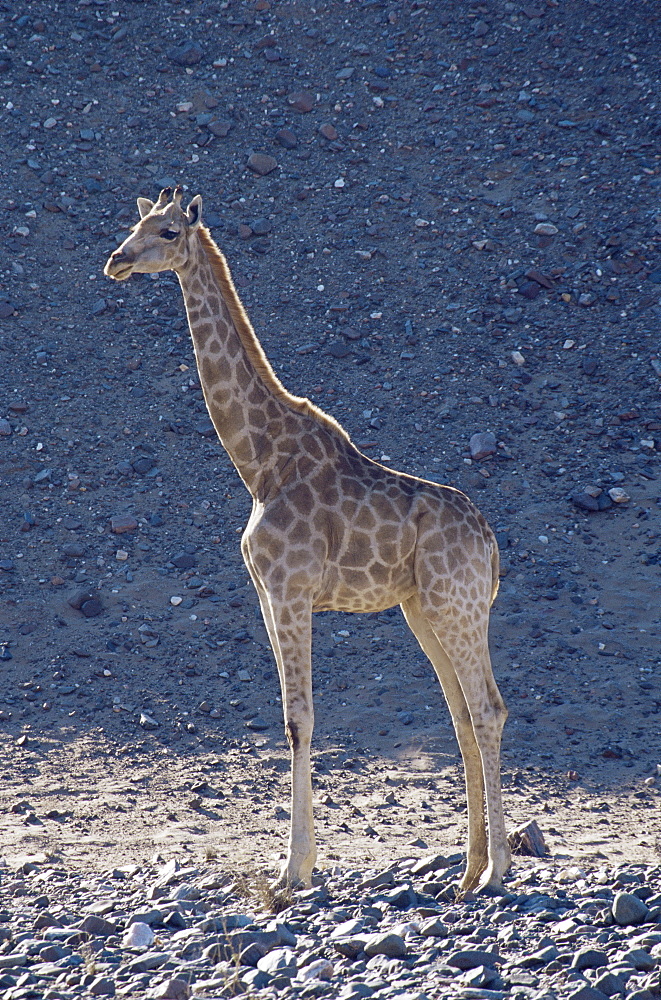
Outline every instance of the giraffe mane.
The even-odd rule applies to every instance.
[[[225,257],[213,239],[208,229],[202,225],[197,229],[200,243],[210,262],[221,291],[222,297],[228,308],[237,333],[252,365],[261,379],[274,396],[293,410],[307,416],[330,429],[346,440],[350,440],[346,431],[333,417],[323,411],[308,399],[291,394],[282,384],[275,373],[256,335],[237,292]]]

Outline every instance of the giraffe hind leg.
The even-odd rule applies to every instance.
[[[482,621],[469,627],[454,628],[444,621],[441,626],[432,623],[433,630],[454,668],[467,705],[481,761],[487,824],[487,866],[479,878],[478,889],[502,893],[502,880],[509,867],[511,858],[505,829],[500,776],[500,751],[502,731],[507,717],[507,710],[492,673],[487,640],[488,615],[485,611]]]
[[[507,712],[492,673],[487,640],[488,602],[482,612],[474,613],[477,620],[460,626],[449,616],[422,610],[419,598],[413,597],[405,608],[405,614],[420,644],[433,663],[448,703],[464,762],[468,811],[468,843],[466,872],[462,884],[463,889],[476,888],[498,892],[510,862],[510,853],[505,830],[500,783],[500,743]]]
[[[442,645],[421,609],[419,596],[415,594],[401,606],[408,624],[434,668],[450,711],[464,765],[468,814],[467,866],[462,882],[462,890],[475,889],[488,865],[487,839],[484,808],[484,787],[482,763],[467,703],[455,670]]]

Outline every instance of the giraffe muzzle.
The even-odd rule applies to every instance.
[[[105,275],[116,280],[123,280],[129,277],[131,273],[133,258],[128,256],[120,248],[112,253],[107,262],[104,269]]]

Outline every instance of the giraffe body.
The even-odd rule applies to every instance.
[[[182,211],[180,190],[164,189],[156,203],[138,198],[141,220],[106,264],[105,273],[121,281],[134,272],[176,271],[182,288],[205,401],[217,433],[253,498],[253,510],[241,541],[242,553],[256,589],[279,672],[286,732],[292,752],[292,818],[288,855],[279,880],[284,884],[309,884],[316,857],[312,808],[310,747],[313,725],[311,662],[311,616],[314,611],[376,612],[398,605],[435,670],[449,706],[465,767],[468,809],[467,867],[461,887],[498,889],[510,863],[500,792],[500,737],[507,713],[492,674],[488,648],[488,614],[498,587],[498,554],[495,538],[483,516],[465,495],[454,489],[388,469],[361,454],[338,423],[307,400],[289,394],[279,382],[264,355],[236,293],[224,258],[202,224],[199,195]]]

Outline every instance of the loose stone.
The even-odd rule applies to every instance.
[[[370,935],[367,939],[363,950],[369,956],[384,955],[391,958],[398,958],[406,955],[406,944],[403,938],[397,934],[391,933]]]
[[[640,924],[646,920],[649,913],[648,907],[639,897],[633,894],[622,891],[617,893],[612,905],[612,914],[615,921],[619,926],[627,926]]]
[[[265,176],[275,170],[278,165],[277,160],[272,155],[256,152],[248,156],[247,165],[252,171],[261,176]]]
[[[495,435],[491,432],[478,432],[471,436],[469,444],[471,456],[472,460],[479,460],[497,452],[497,448]]]

